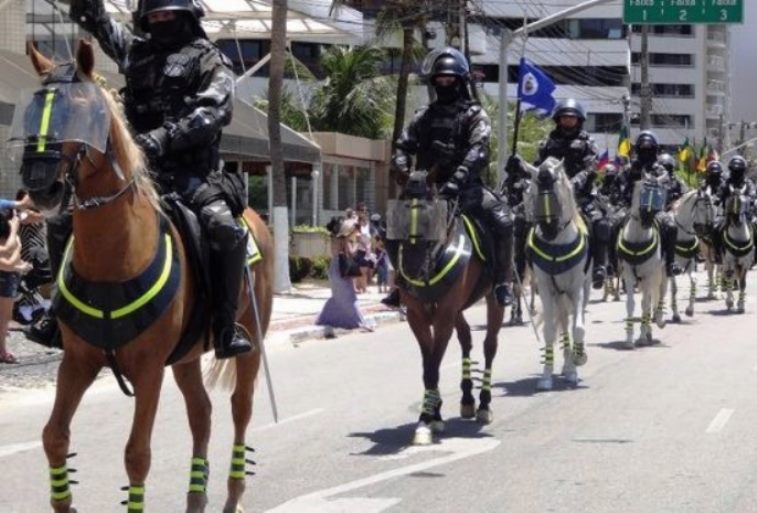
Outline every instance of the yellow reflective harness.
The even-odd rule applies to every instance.
[[[723,238],[726,245],[729,251],[733,255],[738,258],[744,257],[752,251],[754,247],[754,237],[753,230],[749,228],[749,238],[745,245],[741,246],[737,245],[737,242],[732,240],[728,235],[728,231],[726,227],[723,233]]]
[[[632,243],[624,240],[622,235],[623,229],[618,235],[617,243],[618,255],[622,259],[632,265],[639,265],[651,257],[656,250],[659,244],[659,227],[655,224],[650,242]]]
[[[573,242],[566,244],[550,244],[536,237],[536,227],[531,227],[527,239],[527,253],[531,262],[540,269],[550,275],[558,275],[571,269],[581,261],[588,252],[588,235],[584,223],[577,223],[578,233],[576,238]]]

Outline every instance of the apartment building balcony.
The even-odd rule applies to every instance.
[[[726,60],[724,57],[717,55],[710,55],[707,59],[707,72],[726,73]]]
[[[721,80],[711,79],[707,81],[707,86],[706,90],[708,95],[719,96],[726,96],[727,92],[726,82]]]

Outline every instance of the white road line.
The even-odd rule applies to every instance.
[[[315,408],[317,409],[310,410],[281,420],[277,423],[272,423],[268,424],[258,427],[252,429],[253,432],[258,432],[267,430],[278,427],[284,424],[286,424],[300,420],[323,413],[326,410],[322,408]]]
[[[42,447],[42,441],[34,441],[31,442],[12,444],[0,446],[0,458],[5,457],[21,452],[37,449]]]
[[[722,408],[713,419],[706,430],[706,433],[717,433],[721,431],[725,426],[731,417],[735,410],[732,409]]]

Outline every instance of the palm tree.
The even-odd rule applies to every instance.
[[[326,82],[318,88],[313,96],[309,109],[313,128],[317,130],[332,131],[371,138],[378,138],[385,135],[385,128],[390,117],[389,110],[392,104],[390,82],[384,77],[380,77],[380,68],[385,55],[380,49],[373,47],[358,47],[348,48],[335,46],[330,48],[321,59],[321,65],[327,76]]]
[[[275,292],[285,292],[291,288],[288,259],[289,235],[286,181],[280,124],[281,118],[281,102],[283,87],[283,81],[286,58],[286,44],[287,0],[273,0],[272,12],[270,73],[268,95],[268,126],[270,145],[270,152],[273,180],[272,179],[274,205],[273,212],[273,220],[276,268],[274,283]]]

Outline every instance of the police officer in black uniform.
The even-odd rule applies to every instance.
[[[526,248],[528,234],[532,226],[527,217],[525,199],[531,185],[530,175],[519,166],[509,166],[503,185],[504,193],[514,218],[514,265],[519,277],[523,277],[525,274],[527,261]],[[517,324],[521,323],[519,305],[512,310],[512,322]]]
[[[595,180],[597,176],[596,168],[598,151],[593,140],[583,128],[587,116],[581,104],[574,99],[567,99],[558,103],[553,111],[552,116],[556,126],[547,139],[541,144],[535,166],[539,165],[549,157],[564,159],[565,170],[573,185],[576,198],[581,209],[591,228],[591,241],[593,265],[593,286],[597,289],[603,287],[606,276],[607,250],[610,238],[610,226],[605,213],[598,205],[593,194]],[[508,171],[514,167],[512,158],[508,165]]]
[[[757,200],[757,188],[751,178],[747,177],[748,164],[745,158],[738,154],[730,159],[728,165],[729,175],[718,192],[718,202],[723,208],[732,191],[739,191],[743,193],[750,205],[754,205]],[[714,241],[716,260],[720,264],[722,252],[723,231],[725,228],[725,219],[724,216],[715,231]],[[749,222],[755,222],[750,216]]]
[[[505,202],[483,184],[481,175],[488,169],[491,126],[489,118],[479,103],[472,98],[470,88],[470,72],[467,60],[460,52],[452,48],[445,48],[435,57],[429,75],[436,99],[416,114],[396,144],[396,149],[392,158],[392,167],[400,182],[404,181],[411,169],[414,155],[416,169],[435,170],[436,182],[441,186],[440,194],[450,198],[459,198],[461,210],[482,222],[492,235],[493,251],[494,293],[499,304],[506,306],[512,302],[511,284],[513,231],[511,215]],[[385,299],[385,304],[398,305],[398,296]]]
[[[196,0],[141,0],[133,20],[145,37],[138,36],[108,15],[102,0],[72,0],[71,19],[94,35],[105,52],[116,61],[127,82],[122,92],[126,114],[138,143],[149,161],[161,193],[177,193],[196,213],[209,240],[213,307],[213,331],[217,358],[228,358],[251,350],[250,342],[240,335],[235,327],[236,312],[246,257],[246,231],[236,222],[244,207],[244,184],[239,174],[226,172],[219,154],[219,146],[223,127],[229,124],[232,116],[235,80],[228,59],[208,40],[200,22],[205,12]],[[50,343],[56,331],[55,320],[49,319],[28,334],[42,343]],[[52,240],[65,240],[70,232],[70,214],[50,227]],[[51,252],[60,252],[61,247],[54,243]],[[60,262],[60,256],[56,256],[50,259]]]
[[[608,214],[608,219],[611,229],[610,243],[608,247],[608,274],[613,274],[617,268],[617,256],[615,250],[615,245],[611,242],[615,240],[619,231],[626,216],[626,206],[623,197],[623,178],[624,174],[614,163],[608,163],[604,169],[604,178],[598,192]]]
[[[658,158],[658,162],[665,170],[667,174],[667,187],[666,210],[670,210],[672,208],[672,204],[684,195],[687,191],[687,187],[679,177],[675,173],[677,165],[676,159],[668,153],[662,153]]]
[[[712,161],[707,164],[706,170],[705,185],[709,190],[713,197],[719,201],[719,196],[721,189],[725,183],[722,163],[719,161]]]
[[[650,131],[643,131],[639,135],[634,146],[636,157],[631,163],[628,173],[628,179],[625,190],[626,205],[631,205],[634,186],[635,183],[643,178],[646,173],[655,176],[669,176],[668,172],[658,160],[659,144],[656,135]],[[673,216],[666,212],[660,212],[656,217],[661,232],[662,252],[665,260],[666,272],[668,276],[680,274],[681,270],[675,262],[675,248],[677,232]],[[667,179],[664,183],[667,188],[673,183]]]

